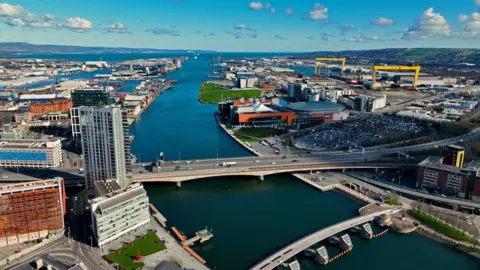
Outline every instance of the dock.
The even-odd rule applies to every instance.
[[[151,210],[152,210],[153,214],[152,215],[162,226],[162,227],[166,228],[166,223],[167,219],[158,211],[154,205],[150,203],[149,205]]]
[[[209,239],[213,237],[213,234],[209,231],[206,229],[194,233],[197,234],[193,237],[187,240],[182,241],[182,245],[184,246],[188,246],[192,245],[196,242],[198,241],[201,243],[202,243],[209,240]]]
[[[172,230],[177,236],[179,238],[184,249],[200,262],[200,263],[204,264],[207,262],[189,247],[189,246],[194,244],[195,242],[200,241],[200,243],[202,243],[209,240],[209,239],[213,237],[212,233],[206,229],[196,232],[194,237],[193,235],[193,237],[189,239],[183,234],[174,227],[171,227]]]

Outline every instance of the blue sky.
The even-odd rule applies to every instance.
[[[50,44],[179,49],[208,49],[220,51],[258,51],[295,52],[323,50],[367,49],[405,47],[457,47],[480,48],[480,0],[405,0],[399,1],[377,0],[360,1],[356,0],[282,0],[260,1],[236,0],[29,0],[0,2],[0,41],[18,41],[39,44]]]

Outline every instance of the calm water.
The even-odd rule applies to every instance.
[[[229,177],[188,182],[182,184],[181,189],[171,185],[162,185],[150,184],[146,186],[150,200],[167,218],[169,226],[175,226],[189,237],[207,225],[215,235],[208,244],[194,246],[194,250],[204,258],[211,269],[241,270],[246,269],[283,246],[321,228],[355,216],[361,204],[333,191],[321,193],[291,176],[278,175],[265,178],[264,183],[252,178]],[[390,232],[372,240],[368,240],[352,235],[353,251],[327,266],[330,270],[363,269],[375,270],[436,269],[480,269],[479,261],[471,257],[416,234],[408,235],[399,235]],[[300,260],[303,269],[326,269],[307,260]],[[331,257],[340,251],[334,247],[326,247]],[[374,227],[377,234],[382,229]]]
[[[335,192],[320,193],[291,176],[278,175],[266,177],[264,183],[252,178],[232,177],[208,179],[183,183],[180,189],[173,185],[147,184],[146,188],[151,202],[167,217],[169,225],[177,227],[189,236],[206,226],[212,229],[215,236],[208,244],[193,247],[206,260],[209,267],[220,270],[237,270],[246,269],[283,246],[311,232],[356,215],[360,204]],[[131,150],[143,160],[154,160],[162,150],[168,159],[177,159],[180,151],[181,159],[214,158],[218,147],[220,156],[244,156],[250,154],[240,147],[219,129],[213,118],[213,113],[216,109],[216,105],[202,105],[197,100],[200,83],[208,78],[211,55],[205,55],[196,60],[191,59],[179,70],[171,73],[166,77],[178,80],[177,86],[161,95],[131,128],[135,138]],[[480,269],[480,261],[416,234],[402,235],[388,233],[380,237],[369,241],[353,236],[354,251],[328,265],[328,269],[339,270],[355,269],[384,270],[426,269],[465,270]],[[98,60],[119,61],[128,59],[166,57],[175,55],[67,55],[53,56],[45,55],[25,56],[35,58],[56,58],[85,60]],[[269,57],[269,54],[223,54],[224,58],[233,57]],[[306,260],[300,260],[303,269],[327,269]],[[334,247],[327,247],[330,256],[339,252]],[[137,83],[133,82],[121,91],[128,91]],[[309,72],[298,68],[293,68],[298,72]],[[380,228],[373,228],[378,233]]]

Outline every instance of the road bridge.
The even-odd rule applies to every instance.
[[[229,167],[213,166],[208,169],[190,170],[182,170],[157,173],[151,173],[133,174],[133,182],[173,182],[177,183],[192,180],[206,178],[228,176],[257,176],[262,178],[268,175],[291,172],[318,170],[369,169],[416,169],[415,165],[406,164],[384,163],[373,164],[363,163],[333,163],[327,162],[311,163],[289,162],[285,164],[256,165],[256,162],[246,166],[235,166]]]
[[[251,268],[251,270],[272,270],[297,254],[317,243],[329,237],[348,229],[370,221],[383,214],[394,214],[402,209],[388,209],[382,211],[363,216],[358,217],[341,222],[317,231],[298,240],[290,244],[271,255]]]
[[[396,186],[388,183],[372,179],[355,174],[347,173],[346,175],[367,183],[400,193],[400,194],[404,194],[433,201],[466,208],[476,210],[480,209],[480,203],[468,200],[460,199],[458,198],[444,197],[437,195],[422,192],[417,189],[413,189],[400,186]]]

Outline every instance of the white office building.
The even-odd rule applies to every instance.
[[[92,218],[92,225],[97,244],[101,248],[108,244],[113,242],[124,236],[128,233],[140,227],[148,225],[150,220],[149,205],[149,200],[146,192],[141,183],[136,183],[122,189],[114,189],[110,193],[106,193],[90,201]],[[110,191],[110,187],[100,187],[99,190],[103,190]],[[103,184],[95,182],[95,184],[100,186]]]
[[[30,140],[0,140],[0,167],[5,168],[25,167],[26,168],[54,168],[59,167],[62,163],[62,159],[61,140],[54,138],[50,139]]]
[[[130,139],[128,133],[128,127],[127,112],[117,107],[112,106],[98,107],[83,107],[79,107],[80,125],[86,185],[88,189],[92,190],[94,181],[110,179],[115,179],[122,188],[127,187],[131,179],[131,168]]]

